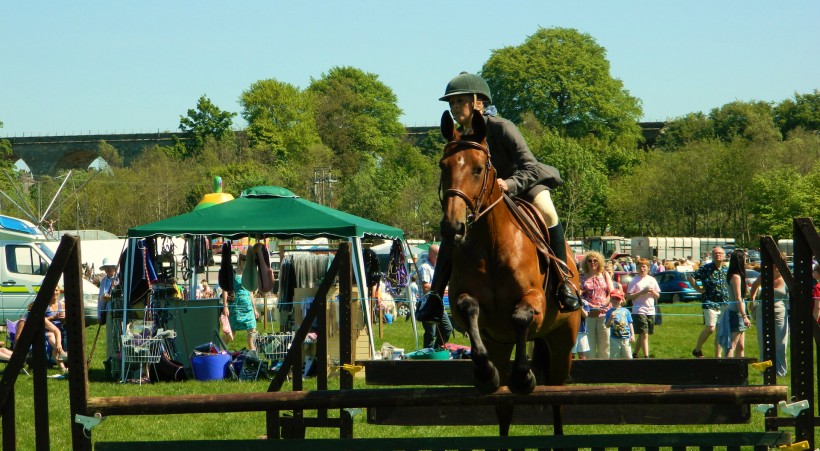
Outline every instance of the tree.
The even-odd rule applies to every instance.
[[[816,131],[820,130],[820,91],[815,90],[810,94],[795,94],[794,100],[786,99],[774,108],[774,119],[784,136],[791,131],[799,127],[807,130]]]
[[[320,142],[314,117],[314,107],[312,96],[290,84],[271,79],[254,82],[250,88],[241,94],[242,116],[248,123],[247,132],[251,147],[264,147],[276,158],[287,158],[309,146]]]
[[[592,135],[608,143],[616,143],[633,149],[642,136],[637,122],[642,114],[640,101],[629,94],[621,81],[611,76],[605,50],[590,35],[566,28],[539,28],[535,34],[527,38],[523,44],[495,50],[480,72],[492,90],[493,101],[501,115],[519,122],[525,112],[531,112],[541,124],[556,129],[567,136],[576,138]]]
[[[765,102],[756,101],[752,102],[735,101],[726,104],[719,108],[712,109],[709,116],[714,125],[715,135],[720,139],[727,142],[739,137],[751,141],[781,141],[781,134],[774,122],[771,105]]]
[[[807,131],[799,127],[789,132],[788,137],[778,146],[771,146],[769,154],[771,155],[770,162],[771,166],[767,167],[766,169],[783,165],[788,165],[795,168],[799,174],[804,175],[816,168],[820,168],[820,136],[817,132]]]
[[[194,156],[200,153],[204,146],[207,137],[212,137],[217,140],[221,140],[227,135],[231,133],[232,119],[237,113],[222,111],[217,107],[203,94],[198,100],[196,109],[189,109],[187,112],[187,117],[181,115],[179,129],[191,135],[191,141],[186,146],[189,150],[189,156]]]
[[[427,131],[418,141],[417,146],[422,154],[431,157],[439,158],[443,155],[443,150],[447,142],[442,135],[440,129],[437,127]]]
[[[791,237],[793,230],[792,218],[807,215],[805,207],[811,196],[811,191],[805,191],[800,175],[792,167],[783,167],[760,173],[751,180],[753,228],[761,234],[769,234],[779,238]]]
[[[375,184],[385,200],[387,207],[380,221],[401,228],[410,236],[422,237],[437,228],[441,218],[441,208],[438,200],[437,189],[440,173],[437,165],[439,154],[431,158],[406,142],[385,155],[378,168],[378,176],[375,180]]]
[[[657,141],[657,147],[662,150],[674,150],[695,141],[715,139],[715,130],[713,121],[706,115],[701,112],[688,114],[670,121],[665,125],[660,134]]]
[[[334,67],[320,78],[312,80],[308,90],[316,96],[316,124],[323,143],[332,149],[343,177],[347,177],[361,170],[367,164],[366,159],[376,162],[380,156],[390,149],[395,148],[405,135],[406,130],[399,120],[402,111],[397,105],[397,97],[390,88],[378,80],[378,76],[352,67]]]
[[[548,162],[560,171],[564,184],[552,192],[553,201],[563,223],[567,236],[577,236],[584,227],[607,222],[607,176],[604,162],[592,147],[588,147],[580,140],[560,135],[557,131],[544,127],[532,118],[530,113],[525,113],[522,129],[530,148],[538,160]]]
[[[104,140],[100,140],[98,144],[98,150],[99,158],[103,159],[109,167],[120,168],[122,167],[124,162],[123,158],[115,147],[108,143]]]

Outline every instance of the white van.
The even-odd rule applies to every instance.
[[[0,215],[0,320],[4,325],[6,320],[16,321],[22,316],[39,291],[46,273],[52,261],[54,254],[44,243],[45,238],[38,228],[28,221]],[[97,322],[97,308],[98,288],[88,281],[83,280],[83,300],[86,323]]]

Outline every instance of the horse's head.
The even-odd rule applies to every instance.
[[[462,134],[456,129],[449,111],[445,111],[441,120],[441,129],[443,137],[449,141],[444,150],[444,154],[439,164],[441,169],[440,188],[441,203],[443,214],[441,229],[442,237],[456,244],[462,243],[466,236],[468,227],[481,211],[482,206],[487,206],[489,197],[495,186],[495,171],[490,162],[490,156],[486,140],[487,127],[481,113],[476,110],[472,116],[472,131]]]

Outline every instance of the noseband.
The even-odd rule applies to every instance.
[[[449,197],[455,196],[460,198],[464,201],[471,213],[467,216],[468,226],[484,214],[481,212],[482,204],[488,187],[490,168],[491,168],[490,155],[488,147],[476,142],[464,140],[459,141],[453,141],[447,144],[444,155],[439,162],[441,162],[457,153],[467,149],[476,149],[482,151],[486,157],[484,176],[480,192],[476,198],[472,199],[464,192],[456,188],[449,188],[442,193],[441,178],[438,191],[440,203],[443,209],[445,200]],[[494,204],[489,207],[492,208]]]

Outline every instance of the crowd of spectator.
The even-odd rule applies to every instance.
[[[764,348],[763,339],[760,277],[753,282],[746,280],[748,269],[760,272],[760,266],[748,262],[745,250],[738,249],[728,253],[721,247],[714,247],[711,253],[696,261],[691,257],[667,259],[621,256],[612,260],[606,260],[597,252],[587,252],[580,261],[581,285],[583,305],[582,325],[574,351],[575,358],[628,358],[649,357],[649,337],[654,331],[660,289],[654,277],[667,271],[678,271],[686,273],[690,287],[700,293],[704,328],[698,334],[692,354],[696,358],[704,357],[703,347],[714,334],[714,357],[745,357],[745,331],[755,324],[761,361]],[[787,372],[789,293],[782,276],[776,268],[774,274],[774,309],[775,331],[774,344],[776,359],[774,363],[778,376],[785,376]],[[813,317],[820,325],[820,265],[815,262],[812,274],[816,282],[813,293],[814,302],[812,308]],[[629,274],[631,278],[620,277],[625,286],[621,286],[615,276],[616,271]],[[623,351],[630,343],[634,346],[629,353]]]

